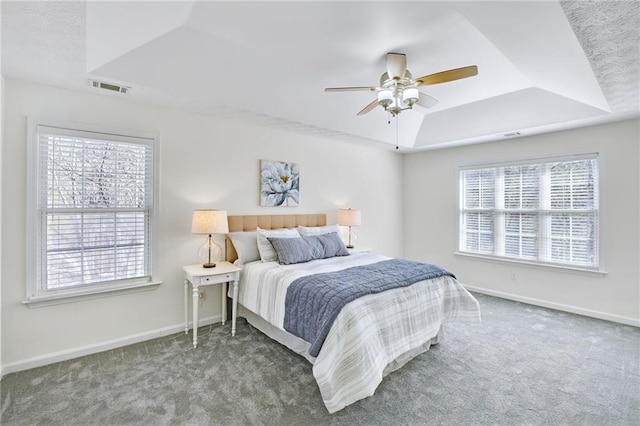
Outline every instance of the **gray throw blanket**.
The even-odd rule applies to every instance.
[[[420,281],[446,275],[456,278],[452,273],[437,265],[401,259],[391,259],[367,265],[348,268],[340,271],[310,275],[294,280],[287,289],[285,306],[284,329],[312,344],[309,350],[311,356],[317,356],[337,315],[346,304],[360,297],[410,285]]]

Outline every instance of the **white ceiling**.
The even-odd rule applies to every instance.
[[[282,2],[146,1],[142,2],[52,1],[2,1],[2,72],[3,76],[183,108],[196,112],[342,140],[393,148],[396,143],[396,125],[379,106],[365,116],[355,115],[376,96],[369,92],[324,93],[325,86],[376,86],[384,70],[386,52],[406,52],[409,70],[416,76],[477,64],[480,73],[475,77],[421,88],[440,102],[433,108],[401,112],[397,127],[399,144],[404,152],[500,139],[515,131],[525,135],[640,116],[640,44],[640,3],[636,1],[574,1],[434,2]],[[128,94],[117,94],[88,86],[90,78],[132,87]]]

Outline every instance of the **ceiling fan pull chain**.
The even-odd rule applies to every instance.
[[[400,149],[399,148],[398,139],[398,122],[399,118],[397,114],[395,117],[396,121],[396,150]]]

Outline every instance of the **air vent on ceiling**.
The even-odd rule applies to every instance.
[[[521,134],[520,132],[516,131],[512,132],[503,134],[504,137],[509,137],[520,136]]]
[[[92,87],[97,88],[103,89],[124,94],[128,93],[131,89],[130,87],[118,85],[101,81],[89,79],[89,83]]]

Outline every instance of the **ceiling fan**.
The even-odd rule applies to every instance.
[[[361,110],[357,115],[362,115],[369,112],[379,105],[394,116],[407,109],[412,109],[414,104],[427,108],[431,107],[438,103],[436,99],[418,91],[419,86],[433,85],[475,76],[478,72],[476,65],[453,69],[436,73],[413,79],[411,72],[407,68],[406,55],[401,53],[386,53],[386,65],[387,71],[380,76],[380,86],[338,87],[325,88],[324,92],[361,91],[368,91],[377,92],[377,98]]]

